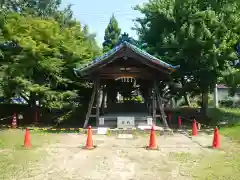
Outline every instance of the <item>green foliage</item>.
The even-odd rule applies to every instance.
[[[118,25],[118,23],[114,15],[112,15],[112,18],[111,16],[110,21],[106,29],[105,28],[105,32],[104,41],[102,45],[103,45],[103,52],[106,52],[110,50],[115,47],[118,43],[119,42],[119,38],[121,31],[121,30]]]
[[[143,98],[140,96],[134,96],[136,97],[123,98],[122,102],[130,102],[143,103]]]
[[[86,40],[88,43],[89,47],[91,47],[93,55],[94,56],[100,55],[101,54],[101,50],[98,45],[95,38],[96,38],[96,34],[92,34],[89,32],[89,28],[88,25],[85,25],[83,28],[83,32],[85,36]]]
[[[239,123],[240,113],[240,109],[238,108],[209,108],[208,110],[208,114],[207,114],[210,119],[211,117],[211,122],[209,123],[215,125],[220,123],[221,125],[221,122],[227,122],[226,126],[238,125],[240,122]]]
[[[140,47],[140,45],[138,41],[131,37],[130,37],[128,33],[125,32],[120,35],[118,44],[119,44],[125,41],[130,43],[131,44],[135,46]]]
[[[71,25],[73,21],[72,20],[73,14],[71,9],[71,5],[69,5],[65,8],[63,10],[59,10],[62,1],[60,0],[40,0],[42,1],[36,0],[2,0],[0,3],[1,10],[7,13],[10,12],[16,12],[22,15],[30,15],[35,17],[48,18],[52,18],[56,20],[62,25]]]
[[[36,105],[37,101],[43,106],[53,108],[61,108],[67,106],[74,105],[74,100],[79,94],[79,89],[83,89],[84,84],[79,82],[73,71],[75,67],[88,62],[101,52],[95,41],[95,36],[88,32],[87,26],[82,27],[80,23],[72,19],[72,13],[69,5],[64,11],[57,10],[60,4],[60,0],[43,0],[45,1],[12,1],[1,6],[4,11],[0,15],[0,25],[1,61],[0,72],[2,76],[1,86],[6,96],[10,98],[16,95],[24,98],[32,106]],[[14,2],[16,6],[20,10],[13,9]],[[30,7],[29,3],[35,4]]]
[[[218,109],[214,108],[215,109],[209,109],[208,114],[208,116],[212,118],[212,124],[215,123],[227,122],[228,123],[224,126],[220,128],[220,133],[223,135],[227,136],[232,139],[237,141],[240,142],[240,132],[239,134],[240,126],[240,120],[239,122],[240,116],[240,109],[238,108],[222,108]]]
[[[235,98],[227,98],[223,100],[220,100],[219,103],[222,108],[223,107],[231,108],[236,107],[240,107],[240,101],[238,100],[233,99]]]
[[[220,133],[231,138],[234,140],[237,140],[235,141],[240,142],[240,132],[239,134],[240,130],[240,126],[238,125],[239,126],[235,126],[222,128],[220,132],[222,132]]]
[[[229,71],[227,71],[223,72],[223,75],[222,78],[219,80],[221,84],[222,83],[226,84],[226,86],[230,87],[230,89],[229,94],[233,96],[235,95],[237,88],[239,88],[240,86],[240,70],[237,68],[233,68]]]
[[[147,43],[149,52],[171,63],[180,65],[180,70],[176,73],[174,78],[180,79],[185,88],[184,91],[192,91],[193,87],[197,88],[202,93],[206,94],[212,89],[213,85],[217,82],[217,78],[221,76],[223,71],[229,71],[233,68],[230,65],[232,61],[237,59],[234,46],[238,42],[239,38],[240,2],[236,1],[229,1],[221,0],[214,4],[215,1],[199,0],[153,0],[135,8],[142,13],[145,17],[136,19],[136,29],[139,35],[140,41]],[[207,99],[205,99],[205,103],[207,103]]]

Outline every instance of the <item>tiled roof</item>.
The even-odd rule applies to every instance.
[[[137,53],[138,54],[143,55],[141,56],[145,56],[145,58],[150,59],[157,62],[158,63],[168,67],[169,68],[175,69],[179,67],[180,66],[174,66],[163,61],[157,58],[143,50],[142,50],[139,48],[127,42],[126,41],[127,46]]]
[[[74,70],[80,71],[84,69],[89,68],[97,64],[101,61],[105,60],[106,59],[110,56],[114,54],[123,47],[123,44],[121,44],[117,46],[112,49],[104,54],[104,55],[98,57],[89,63],[78,69],[76,69]]]
[[[169,69],[175,69],[179,67],[180,66],[174,66],[163,61],[153,56],[145,51],[144,51],[137,47],[125,41],[125,42],[122,43],[115,47],[111,50],[107,52],[103,55],[98,57],[89,63],[82,67],[78,69],[74,69],[74,71],[80,71],[80,72],[84,70],[88,69],[94,66],[95,66],[106,59],[115,54],[124,47],[127,47],[134,51],[134,52],[147,59],[148,60],[152,61],[157,64],[161,65]]]

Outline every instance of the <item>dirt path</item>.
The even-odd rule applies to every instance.
[[[179,172],[179,164],[169,159],[169,153],[172,152],[201,151],[201,147],[183,135],[176,135],[173,137],[159,137],[158,142],[161,143],[161,147],[159,151],[147,151],[142,147],[148,143],[148,137],[140,137],[134,140],[122,139],[117,139],[116,137],[94,136],[94,143],[98,145],[96,149],[89,151],[80,149],[80,145],[85,143],[86,136],[74,134],[65,134],[61,139],[60,143],[51,145],[47,147],[44,147],[49,154],[46,159],[32,165],[21,173],[16,175],[16,180],[117,180],[143,180],[147,179],[156,180],[187,180],[188,178],[182,176]]]

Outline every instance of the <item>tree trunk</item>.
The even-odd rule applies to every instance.
[[[188,93],[184,91],[183,94],[185,102],[187,106],[191,106],[191,105],[188,94],[186,94]],[[183,78],[181,78],[182,89],[184,89],[186,84],[185,79]]]
[[[208,102],[208,91],[204,91],[206,92],[202,92],[202,97],[201,108],[201,112],[203,116],[207,116]]]
[[[184,96],[185,102],[187,106],[191,106],[191,105],[188,94],[185,92],[184,91]]]
[[[170,106],[171,108],[175,108],[176,106],[176,102],[174,97],[173,96],[170,100]]]
[[[29,102],[29,106],[31,107],[32,111],[32,119],[33,117],[32,122],[33,122],[37,123],[38,121],[37,105],[36,103],[37,99],[37,95],[34,93],[30,93]]]

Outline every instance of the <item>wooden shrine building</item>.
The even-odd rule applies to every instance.
[[[97,126],[125,128],[133,127],[141,123],[151,125],[152,123],[156,123],[156,109],[159,108],[160,115],[158,115],[162,121],[164,125],[168,127],[164,111],[163,101],[159,91],[159,84],[162,82],[171,82],[171,73],[176,71],[177,67],[166,63],[131,44],[127,42],[123,42],[102,56],[97,58],[82,68],[74,69],[75,73],[79,78],[92,81],[94,85],[92,94],[85,120],[84,129],[88,124],[89,118],[96,118],[96,122]],[[92,114],[93,107],[96,107],[96,112]],[[136,97],[135,99],[143,99],[138,101],[131,97]]]

